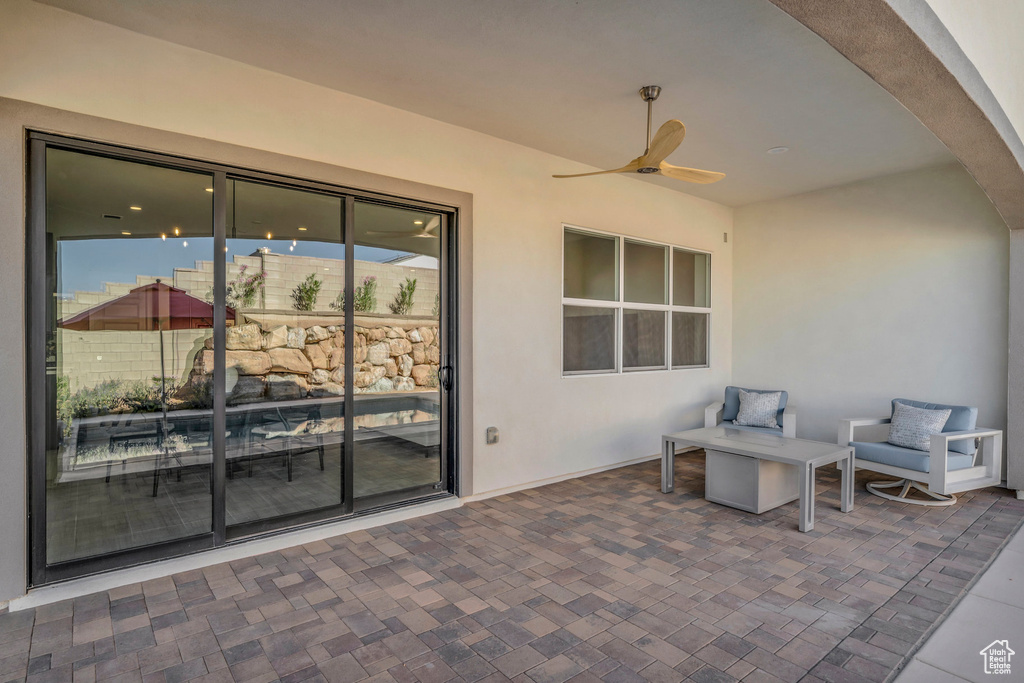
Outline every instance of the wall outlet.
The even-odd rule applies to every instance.
[[[490,445],[498,443],[499,439],[499,433],[497,427],[488,427],[486,430],[486,444]]]

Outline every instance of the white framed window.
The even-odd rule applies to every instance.
[[[711,254],[703,251],[563,224],[562,363],[563,376],[619,373],[708,367],[712,308],[711,287]]]

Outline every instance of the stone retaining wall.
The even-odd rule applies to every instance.
[[[344,394],[344,354],[346,335],[344,327],[335,325],[302,327],[280,325],[264,330],[260,323],[250,322],[227,329],[225,357],[227,369],[228,400],[233,403],[296,399],[310,397],[340,396]],[[356,325],[352,339],[355,363],[353,393],[390,393],[432,389],[437,386],[440,355],[437,325],[424,325],[420,321],[400,324],[366,326]],[[189,381],[194,386],[212,381],[214,358],[212,339],[208,339],[203,349],[196,354]]]

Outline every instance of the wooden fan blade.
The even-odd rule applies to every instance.
[[[612,174],[616,173],[633,172],[640,168],[640,158],[635,159],[625,166],[618,169],[593,172],[577,174],[561,175],[553,175],[554,178],[569,178],[600,175],[603,174]]]
[[[675,150],[681,143],[685,136],[685,127],[683,123],[675,118],[666,122],[660,127],[651,141],[650,148],[641,159],[644,166],[656,166]]]
[[[676,166],[664,162],[660,162],[660,174],[668,177],[693,183],[706,184],[717,182],[725,177],[724,173],[703,170]]]

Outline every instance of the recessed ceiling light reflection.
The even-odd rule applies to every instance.
[[[183,247],[188,247],[188,243],[186,239],[184,242],[183,240]]]
[[[289,247],[289,251],[294,251],[294,245],[290,246]]]
[[[412,222],[415,225],[423,225],[423,221],[421,220],[417,220]]]
[[[214,191],[214,188],[210,187],[211,188],[205,188],[205,191],[211,193],[215,192]]]
[[[141,211],[142,209],[142,207],[133,205],[133,206],[128,207],[133,211]]]
[[[301,226],[297,228],[299,229],[297,230],[302,231],[306,231],[307,229],[307,227]]]
[[[132,233],[128,231],[121,231],[121,234],[126,236],[130,236]]]
[[[180,234],[180,230],[177,226],[176,228],[175,226],[174,231],[175,236],[181,235]]]
[[[272,240],[272,233],[268,232],[266,235],[266,239],[270,240],[271,238]]]
[[[167,237],[166,233],[161,233],[161,239],[164,241],[166,241]]]
[[[297,240],[294,240],[293,238],[292,244],[293,248],[295,246],[297,246]]]

